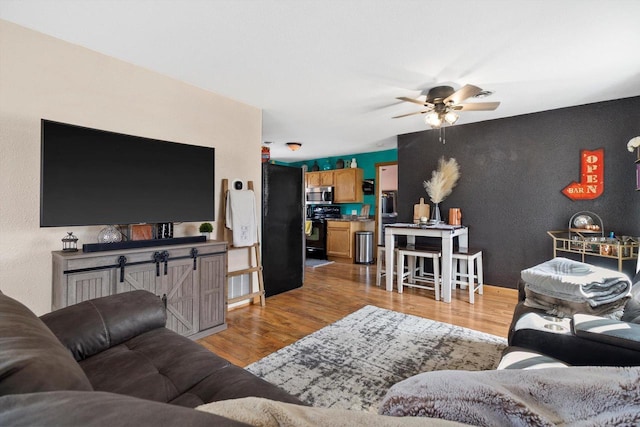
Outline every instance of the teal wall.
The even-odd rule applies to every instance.
[[[315,161],[317,161],[321,171],[328,161],[331,169],[335,169],[336,162],[341,158],[345,163],[355,158],[359,168],[363,169],[363,175],[364,179],[375,179],[376,172],[375,167],[376,163],[389,162],[397,161],[398,157],[398,152],[396,148],[388,150],[365,153],[350,154],[341,156],[319,158],[296,162],[287,163],[277,162],[279,164],[296,167],[301,167],[306,164],[310,172]],[[342,214],[351,214],[352,210],[356,210],[359,215],[363,204],[370,205],[370,215],[374,215],[375,201],[375,195],[364,195],[364,203],[352,204],[340,204]],[[376,181],[375,186],[379,185]]]

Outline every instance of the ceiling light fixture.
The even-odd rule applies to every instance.
[[[456,113],[452,111],[449,111],[444,114],[444,120],[450,125],[452,125],[456,123],[459,117]]]
[[[452,125],[456,123],[459,119],[459,115],[448,105],[440,104],[441,105],[436,105],[435,110],[429,113],[425,117],[425,123],[435,129],[441,128],[445,124]]]
[[[442,121],[443,121],[439,114],[435,112],[430,112],[432,113],[427,114],[425,118],[425,120],[426,124],[427,124],[433,128],[438,128],[442,125]]]
[[[287,142],[286,144],[288,148],[292,151],[296,151],[300,149],[302,145],[301,143],[297,142]]]

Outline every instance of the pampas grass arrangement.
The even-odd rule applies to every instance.
[[[452,191],[454,187],[455,187],[460,176],[459,167],[455,158],[451,158],[447,161],[442,156],[439,160],[438,169],[433,171],[431,179],[423,182],[423,185],[432,202],[436,204],[442,202]]]

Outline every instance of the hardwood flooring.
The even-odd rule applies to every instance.
[[[332,323],[366,305],[372,305],[473,329],[500,336],[506,337],[517,298],[517,290],[484,285],[484,295],[475,295],[475,304],[468,304],[468,291],[459,289],[453,291],[451,304],[435,301],[432,291],[417,289],[405,289],[403,293],[389,292],[375,286],[376,270],[375,264],[370,266],[353,264],[334,263],[326,266],[315,268],[306,267],[303,287],[267,298],[265,308],[257,304],[247,305],[230,310],[227,317],[228,329],[197,341],[204,346],[239,366],[244,367],[291,343]]]

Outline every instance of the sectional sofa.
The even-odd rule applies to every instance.
[[[166,314],[162,301],[150,292],[135,291],[87,301],[49,313],[39,318],[24,305],[0,292],[0,425],[74,425],[95,426],[134,425],[242,425],[231,420],[191,409],[203,403],[254,396],[302,405],[298,399],[209,351],[200,345],[165,328]]]

